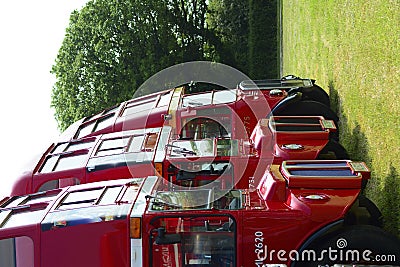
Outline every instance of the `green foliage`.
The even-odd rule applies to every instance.
[[[231,65],[245,73],[254,79],[258,79],[278,77],[277,54],[277,0],[250,0],[246,1],[240,0],[210,0],[209,5],[209,13],[208,22],[210,26],[221,40],[224,49],[218,51],[218,60],[223,63]]]
[[[207,20],[209,26],[220,39],[224,49],[219,50],[218,61],[225,64],[233,66],[244,73],[248,73],[248,45],[249,27],[248,23],[249,17],[249,13],[248,1],[238,0],[209,0],[209,12]]]
[[[206,59],[203,55],[203,50],[207,41],[204,36],[206,31],[204,21],[206,9],[205,1],[155,0],[151,1],[107,0],[88,1],[82,10],[72,12],[70,19],[70,23],[52,71],[56,75],[57,81],[53,88],[52,105],[55,109],[59,128],[63,130],[76,120],[131,98],[136,89],[149,77],[164,68],[180,62]]]
[[[270,51],[276,51],[276,14],[276,1],[254,1],[253,15],[258,17],[250,20],[249,1],[235,0],[149,0],[145,1],[133,0],[90,0],[81,10],[72,12],[65,37],[51,72],[56,75],[56,82],[53,88],[51,105],[55,108],[55,114],[60,130],[64,130],[73,122],[131,98],[138,87],[151,76],[163,69],[179,63],[200,60],[218,61],[229,65],[257,78],[276,75],[275,67],[276,55]]]
[[[276,37],[277,33],[277,4],[276,0],[250,0],[249,3],[249,75],[254,79],[261,79],[267,77],[278,77],[277,54],[277,41]]]

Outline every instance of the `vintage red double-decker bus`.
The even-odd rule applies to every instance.
[[[236,89],[184,94],[188,87],[180,87],[133,99],[93,116],[82,119],[65,131],[58,142],[51,145],[31,169],[26,171],[15,184],[11,195],[21,195],[64,186],[109,179],[139,176],[155,175],[154,167],[158,169],[160,174],[166,177],[175,175],[168,172],[170,163],[181,161],[182,156],[208,161],[216,157],[218,161],[229,160],[259,162],[261,154],[271,156],[274,149],[274,160],[295,159],[312,159],[323,158],[344,159],[348,158],[344,148],[337,142],[338,138],[336,127],[337,118],[329,108],[320,102],[312,101],[313,97],[324,95],[311,79],[271,80],[253,83],[243,81]],[[300,110],[292,108],[305,103],[317,108]],[[202,147],[196,155],[189,153],[194,147]],[[246,178],[242,181],[254,176],[251,166]],[[237,181],[241,176],[242,170],[234,175]],[[297,114],[296,116],[278,115],[282,113]],[[270,142],[261,147],[261,140]],[[232,154],[223,151],[232,147]],[[325,97],[318,97],[324,102]]]
[[[83,184],[22,196],[14,196],[0,205],[0,266],[203,266],[313,266],[329,264],[399,265],[399,242],[377,226],[378,219],[373,208],[360,193],[363,182],[370,176],[366,164],[345,160],[291,160],[267,168],[256,189],[227,189],[205,186],[181,188],[159,176],[151,176]]]
[[[93,116],[82,119],[70,127],[56,143],[50,145],[33,167],[17,180],[10,195],[0,202],[0,266],[260,266],[309,266],[343,264],[376,265],[396,265],[400,264],[399,241],[381,229],[381,214],[376,206],[361,193],[371,175],[365,163],[349,161],[346,151],[338,142],[337,116],[329,109],[329,98],[312,80],[290,77],[285,79],[239,83],[238,88],[194,93],[184,86],[133,99]]]
[[[256,170],[264,172],[267,165],[272,162],[278,163],[288,159],[322,159],[326,158],[343,159],[347,158],[347,153],[336,148],[330,151],[330,144],[336,140],[330,138],[330,132],[332,128],[324,128],[323,123],[328,122],[322,117],[295,117],[281,116],[268,119],[261,119],[255,128],[250,138],[233,138],[221,135],[221,131],[213,132],[217,137],[207,138],[187,138],[187,132],[181,137],[175,137],[171,126],[116,132],[89,137],[54,144],[46,153],[32,172],[28,172],[16,182],[12,195],[21,195],[71,185],[136,176],[161,175],[170,182],[199,184],[214,180],[222,174],[231,176],[230,181],[225,187],[231,187],[239,183],[239,188],[247,188],[250,177],[260,177],[262,174],[255,174]],[[192,135],[200,135],[211,134],[211,129],[215,129],[215,125],[219,125],[215,120],[201,118],[192,120],[189,126],[197,130],[190,131]],[[228,133],[223,127],[223,134]]]

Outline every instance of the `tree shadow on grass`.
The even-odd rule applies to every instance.
[[[384,183],[383,187],[382,192],[379,196],[381,205],[381,210],[384,216],[384,225],[387,230],[396,235],[400,238],[400,176],[398,172],[395,167],[390,164],[390,168],[389,175],[384,178]]]
[[[342,145],[346,148],[351,159],[355,161],[364,161],[366,164],[371,165],[372,159],[369,154],[369,146],[368,141],[366,135],[362,132],[361,127],[357,122],[353,128],[349,125],[347,117],[343,109],[342,101],[336,89],[335,89],[333,81],[329,81],[329,93],[331,101],[331,107],[334,112],[338,115],[339,119],[340,138]]]
[[[333,81],[329,81],[329,91],[331,102],[331,107],[333,111],[335,111],[339,118],[340,142],[347,150],[351,160],[356,161],[364,161],[371,169],[371,179],[368,183],[365,192],[362,193],[366,195],[380,208],[383,215],[384,228],[388,231],[400,237],[400,176],[397,170],[391,163],[388,171],[389,175],[385,177],[381,177],[372,169],[372,158],[369,152],[369,144],[368,139],[362,130],[360,124],[356,122],[354,128],[350,125],[347,117],[344,111],[342,101]]]

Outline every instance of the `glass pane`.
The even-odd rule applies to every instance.
[[[169,105],[173,91],[171,91],[162,95],[161,96],[159,101],[157,105],[158,107],[165,106]]]
[[[117,154],[121,154],[125,152],[125,149],[123,148],[115,148],[117,149],[102,150],[97,152],[96,155],[97,156],[104,156]]]
[[[107,188],[105,193],[101,199],[99,203],[99,205],[103,205],[114,204],[118,196],[121,191],[122,187],[120,186],[116,187],[113,187]]]
[[[210,208],[212,202],[213,202],[211,190],[203,190],[186,190],[178,191],[158,192],[152,203],[151,210],[171,210],[194,209],[206,209]]]
[[[4,210],[0,212],[0,226],[3,222],[8,216],[11,212],[11,210],[5,210],[4,212]]]
[[[218,91],[214,92],[213,103],[213,104],[217,104],[228,103],[236,101],[236,90],[225,90],[223,91]]]
[[[173,142],[171,152],[171,156],[214,156],[214,144],[213,140],[209,139],[205,139],[203,140],[197,140],[191,141],[193,140],[185,141],[179,141]]]
[[[94,126],[95,121],[80,127],[79,130],[78,134],[76,138],[77,139],[81,138],[88,135],[93,132],[92,131]]]
[[[48,181],[41,185],[39,189],[38,188],[38,192],[41,192],[54,189],[59,188],[59,180],[58,179],[54,180]]]
[[[31,204],[43,202],[48,202],[54,199],[59,194],[55,193],[54,195],[44,195],[39,197],[35,196],[30,196],[28,200],[23,202],[22,204],[24,205],[27,204]]]
[[[217,155],[220,156],[237,156],[238,154],[239,147],[238,140],[224,139],[219,139],[217,142]]]
[[[64,152],[65,148],[67,147],[68,143],[59,143],[61,144],[57,144],[55,148],[53,149],[52,154],[54,154]]]
[[[75,151],[83,149],[88,149],[92,147],[93,143],[93,141],[89,142],[84,142],[74,143],[70,143],[66,151]]]
[[[99,150],[103,150],[117,148],[122,148],[126,146],[128,142],[130,137],[122,137],[124,138],[119,138],[113,139],[103,140],[99,148]]]
[[[62,203],[61,205],[66,205],[71,203],[89,201],[93,202],[98,199],[101,195],[104,189],[105,188],[99,188],[97,189],[89,190],[70,192],[68,195]]]
[[[216,217],[210,216],[208,217],[191,217],[193,218],[177,217],[161,218],[153,223],[153,227],[156,229],[164,228],[164,232],[163,237],[159,235],[157,230],[153,233],[154,241],[151,245],[152,266],[156,267],[174,263],[174,266],[236,266],[235,223],[231,218],[222,216]]]
[[[94,201],[81,201],[83,202],[79,202],[68,204],[63,204],[58,208],[59,210],[76,209],[83,208],[91,206],[91,207],[94,206]]]
[[[230,127],[231,129],[230,123],[230,119],[226,117],[221,118],[223,125],[220,123],[212,119],[200,118],[193,119],[187,122],[183,128],[181,134],[183,139],[200,139],[209,138],[222,137],[226,137],[230,136]]]
[[[140,99],[134,99],[132,100],[128,103],[127,103],[126,107],[130,107],[144,104],[151,102],[152,102],[156,101],[157,97],[158,96],[153,96],[151,97],[147,97]]]
[[[6,202],[8,204],[4,204],[0,207],[4,208],[7,208],[14,207],[18,205],[24,200],[27,198],[25,197],[12,197],[14,198],[10,199]]]
[[[26,236],[20,236],[22,237],[11,238],[0,240],[0,266],[15,267],[34,266],[34,248],[32,239]]]
[[[144,101],[136,102],[135,102],[128,104],[123,113],[123,116],[125,116],[141,112],[148,110],[154,107],[156,98],[152,98]]]
[[[45,209],[41,209],[43,210],[28,211],[30,210],[24,212],[12,213],[8,220],[6,222],[3,228],[14,227],[33,224],[37,223],[42,220],[45,214]]]
[[[144,135],[139,135],[141,136],[134,136],[132,139],[131,143],[129,147],[128,152],[140,152],[142,149],[144,139]]]
[[[184,96],[183,101],[183,106],[186,107],[191,106],[193,107],[198,106],[209,105],[211,104],[212,96],[212,92],[208,92],[210,93],[199,94],[191,95]]]
[[[56,164],[59,157],[57,156],[51,156],[53,157],[48,157],[45,162],[40,171],[41,173],[45,173],[52,172],[55,164]]]
[[[86,164],[87,158],[87,154],[82,154],[84,155],[80,155],[65,157],[61,157],[58,162],[54,170],[55,171],[60,171],[77,168],[82,167],[84,167]]]
[[[0,240],[0,266],[8,266],[12,267],[16,266],[15,252],[15,238],[7,238],[9,239]]]
[[[110,117],[103,118],[97,121],[96,125],[93,130],[94,131],[98,131],[106,128],[112,125],[113,123],[114,117],[112,116],[108,116]]]
[[[146,150],[147,151],[152,150],[150,151],[154,150],[157,140],[158,134],[148,134],[147,133],[145,142],[144,147]]]

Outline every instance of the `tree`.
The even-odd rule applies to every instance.
[[[267,77],[278,77],[277,44],[277,0],[249,0],[249,74],[252,79],[261,79]]]
[[[249,16],[249,5],[248,1],[240,0],[209,0],[209,8],[208,21],[210,29],[212,29],[221,41],[223,48],[218,50],[218,60],[222,63],[233,66],[244,73],[248,73],[248,51],[249,23],[248,24]]]
[[[271,6],[277,1],[232,0],[91,0],[79,11],[75,11],[71,14],[70,23],[61,47],[51,71],[56,77],[56,82],[53,88],[51,105],[55,108],[55,114],[60,130],[66,129],[69,125],[83,117],[88,116],[131,98],[138,87],[152,75],[165,68],[179,63],[200,60],[218,61],[253,75],[253,78],[264,78],[272,73],[271,69],[275,67],[270,65],[271,58],[276,57],[276,32],[273,31],[276,8]],[[265,19],[268,27],[262,24]],[[267,7],[262,6],[267,3]]]
[[[206,45],[205,22],[206,5],[205,0],[200,1],[158,0],[145,1],[131,0],[91,0],[79,11],[75,11],[71,14],[69,26],[51,72],[56,75],[56,82],[53,88],[51,105],[55,108],[55,115],[61,130],[66,129],[70,124],[83,117],[96,113],[103,109],[131,98],[138,87],[149,77],[164,68],[181,62],[206,59],[204,55],[204,48],[213,45]]]

